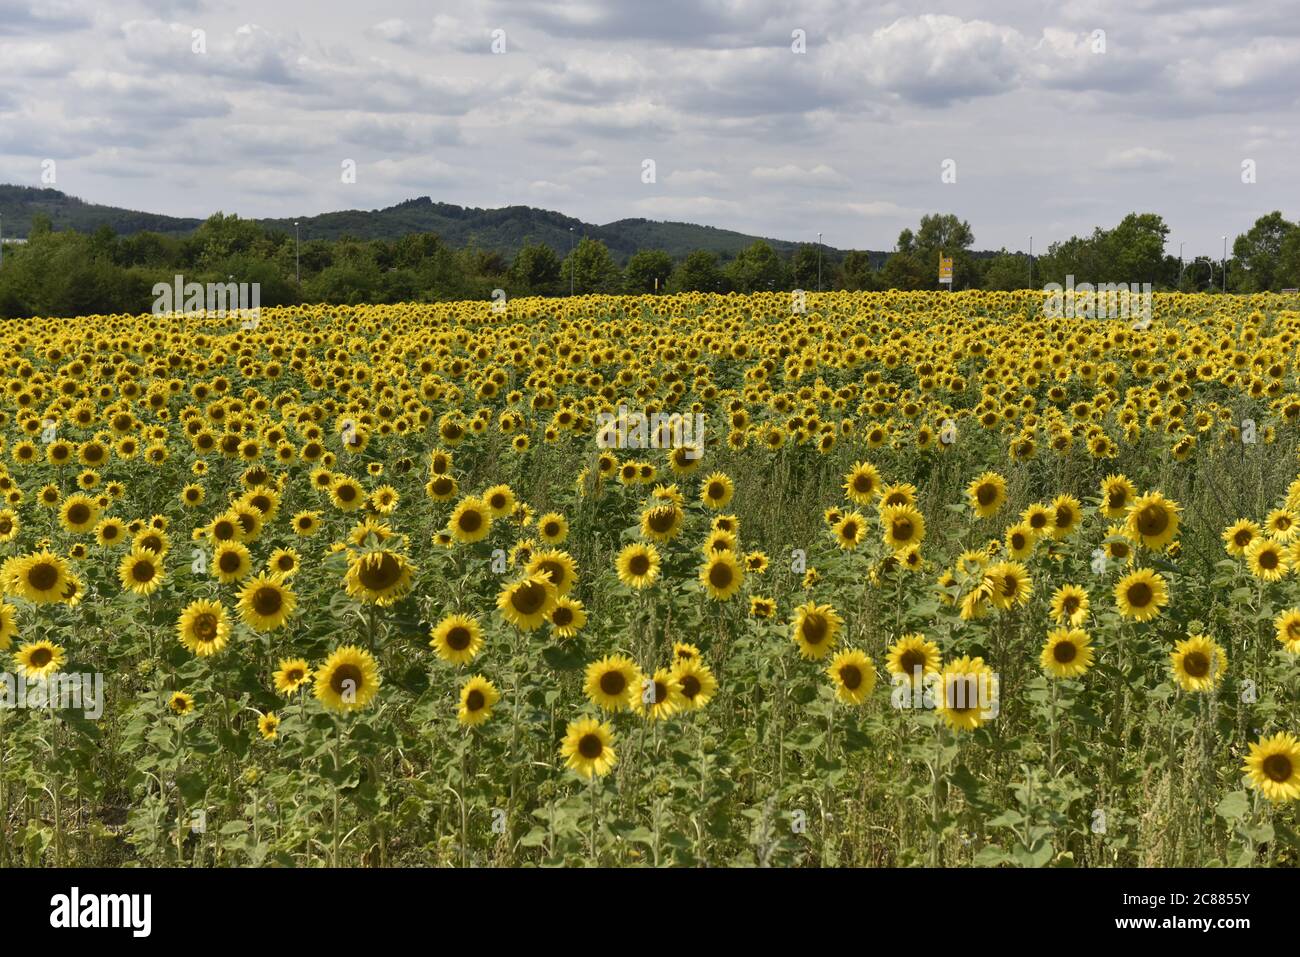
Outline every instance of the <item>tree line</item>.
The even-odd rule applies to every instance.
[[[936,290],[940,254],[953,258],[953,289],[1035,289],[1052,282],[1151,283],[1154,289],[1248,293],[1300,287],[1300,226],[1276,211],[1262,217],[1233,243],[1229,259],[1185,261],[1167,251],[1169,229],[1160,215],[1131,213],[1116,226],[1054,243],[1039,257],[1009,251],[975,252],[970,224],[951,214],[924,215],[916,229],[903,229],[892,253],[844,252],[805,243],[784,257],[760,239],[728,260],[701,249],[678,259],[661,250],[640,250],[620,265],[601,241],[585,237],[564,257],[544,243],[526,243],[513,258],[473,246],[453,249],[433,233],[413,233],[393,240],[309,239],[297,244],[293,236],[232,215],[214,214],[191,234],[180,238],[147,231],[123,236],[105,227],[93,233],[51,230],[48,218],[37,215],[25,245],[6,245],[0,273],[0,318],[150,312],[156,284],[183,275],[188,283],[259,283],[261,305],[288,305],[306,302],[345,304],[488,299],[500,288],[510,297],[652,293],[815,290]]]

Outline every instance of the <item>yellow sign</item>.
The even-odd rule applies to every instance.
[[[953,258],[946,258],[941,255],[939,259],[939,283],[951,284],[953,280]]]

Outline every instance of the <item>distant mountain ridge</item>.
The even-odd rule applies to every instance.
[[[629,218],[599,226],[553,211],[526,206],[487,209],[439,203],[424,195],[383,209],[338,211],[297,218],[302,239],[336,239],[348,235],[360,240],[398,238],[409,233],[435,232],[451,247],[477,246],[513,257],[527,242],[544,242],[563,256],[573,243],[585,236],[601,240],[620,263],[641,249],[662,249],[678,259],[699,248],[730,258],[760,238],[786,256],[803,243],[757,236],[696,224]],[[188,234],[201,226],[202,219],[175,217],[90,203],[60,191],[0,184],[0,209],[5,237],[27,237],[34,215],[46,213],[55,229],[92,232],[106,225],[121,235],[150,231],[176,236]],[[254,219],[263,227],[293,233],[295,218]],[[884,258],[886,253],[872,253],[873,263]],[[826,246],[827,254],[836,255],[842,251]]]

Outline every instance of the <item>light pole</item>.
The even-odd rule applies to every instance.
[[[1033,236],[1029,235],[1029,249],[1030,287],[1032,288],[1034,284],[1034,264],[1033,241]]]
[[[818,239],[818,256],[817,260],[818,276],[818,291],[820,294],[821,288],[821,256],[822,232],[817,233]]]
[[[569,261],[570,265],[570,277],[571,281],[570,298],[574,295],[575,250],[575,238],[574,227],[570,226],[569,229],[571,236],[571,244]]]
[[[1222,263],[1221,263],[1223,275],[1222,280],[1222,291],[1226,294],[1226,250],[1227,236],[1225,235],[1221,237],[1223,241],[1223,252]]]
[[[1185,242],[1180,242],[1180,249],[1179,256],[1180,268],[1178,282],[1179,289],[1180,288],[1184,269],[1184,248]]]
[[[3,237],[2,220],[2,216],[0,216],[0,266],[4,265],[3,264]]]
[[[300,272],[299,223],[295,220],[295,269],[296,283],[300,288]]]

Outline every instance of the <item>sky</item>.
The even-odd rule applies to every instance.
[[[926,212],[952,212],[971,223],[977,249],[1044,250],[1050,242],[1115,224],[1129,211],[1160,213],[1171,228],[1169,254],[1220,256],[1223,244],[1273,208],[1300,219],[1296,158],[1300,144],[1300,0],[1085,0],[894,3],[748,0],[463,0],[457,3],[317,0],[0,0],[0,182],[53,187],[92,202],[198,218],[219,210],[253,218],[385,207],[419,195],[467,206],[533,205],[599,223],[630,217],[685,221],[843,248],[887,249]]]

